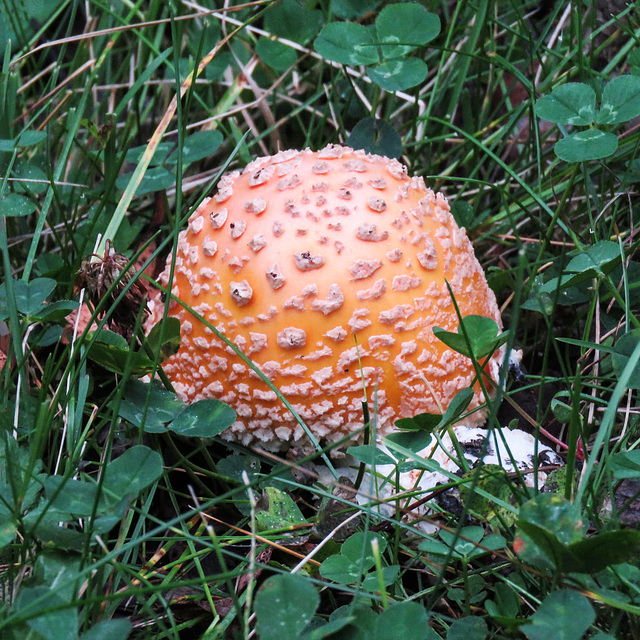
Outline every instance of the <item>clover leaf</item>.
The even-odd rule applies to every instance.
[[[427,66],[422,59],[407,57],[412,51],[434,39],[440,32],[440,21],[437,15],[431,13],[422,5],[411,2],[391,4],[380,11],[374,25],[365,26],[361,24],[348,22],[332,22],[324,26],[315,40],[314,45],[317,52],[326,59],[336,63],[357,66],[366,66],[369,78],[381,88],[390,92],[406,90],[423,82],[427,74]]]
[[[618,147],[618,138],[613,132],[601,130],[593,125],[611,125],[625,122],[640,115],[640,76],[624,75],[615,78],[606,84],[602,92],[600,108],[596,108],[596,93],[592,87],[583,83],[567,83],[556,88],[548,95],[542,97],[536,102],[535,109],[537,116],[542,119],[563,126],[590,128],[569,133],[555,144],[554,151],[559,158],[568,162],[579,162],[604,158],[612,155]]]

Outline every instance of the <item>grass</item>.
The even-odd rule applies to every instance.
[[[595,3],[425,2],[440,19],[440,31],[428,37],[429,17],[401,56],[386,54],[394,65],[421,59],[427,74],[415,84],[409,66],[385,81],[408,85],[389,92],[353,36],[337,27],[347,52],[323,48],[315,38],[327,23],[360,22],[383,30],[383,9],[393,31],[408,28],[392,4],[370,1],[216,3],[210,2],[42,3],[39,9],[1,0],[0,31],[7,41],[0,77],[0,251],[2,255],[0,362],[0,637],[9,639],[230,638],[556,638],[639,638],[640,601],[638,520],[640,347],[638,233],[639,132],[637,119],[640,17],[633,4],[610,11]],[[398,148],[409,170],[448,195],[458,221],[466,227],[502,308],[509,344],[522,347],[525,378],[510,378],[502,405],[492,407],[490,426],[526,426],[542,443],[559,440],[564,466],[549,465],[546,492],[525,488],[515,475],[482,466],[448,478],[448,484],[415,497],[435,500],[431,534],[405,520],[399,504],[380,510],[376,496],[356,506],[350,482],[313,481],[306,458],[297,462],[205,437],[224,429],[230,414],[215,401],[185,408],[166,390],[147,391],[136,379],[158,371],[161,350],[171,350],[177,328],[143,337],[142,274],[163,262],[187,217],[224,171],[281,148],[323,147],[329,142],[363,141],[385,152]],[[396,443],[397,461],[415,466],[419,437]],[[97,274],[86,257],[103,254],[109,239],[117,252]],[[68,318],[77,306],[89,300],[88,328]],[[90,322],[126,330],[119,335],[90,331]],[[85,293],[74,284],[84,272]]]

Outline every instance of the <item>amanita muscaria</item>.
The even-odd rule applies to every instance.
[[[457,226],[444,196],[427,188],[422,178],[408,176],[406,167],[397,161],[332,144],[318,152],[289,150],[252,161],[244,171],[223,176],[213,197],[202,202],[179,237],[173,284],[168,283],[171,258],[159,281],[242,350],[289,401],[319,441],[332,442],[363,429],[363,387],[380,436],[394,429],[395,420],[422,412],[443,413],[458,390],[471,385],[476,375],[471,361],[442,344],[433,334],[434,325],[454,332],[460,326],[446,281],[450,286],[462,316],[479,315],[492,318],[501,326],[500,312],[464,229]],[[307,441],[303,429],[270,387],[206,326],[174,299],[168,313],[181,321],[181,348],[163,367],[179,395],[188,402],[212,396],[231,404],[239,418],[222,436],[276,450]],[[497,381],[501,352],[484,364],[487,376]],[[485,402],[478,382],[470,410]],[[164,305],[154,303],[150,323],[161,319]],[[484,421],[483,412],[476,412],[466,424]]]

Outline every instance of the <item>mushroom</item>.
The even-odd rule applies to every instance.
[[[455,332],[460,324],[447,286],[448,282],[462,316],[482,315],[502,324],[498,307],[464,229],[457,226],[444,196],[426,187],[422,177],[410,177],[401,162],[332,144],[317,152],[288,150],[252,161],[244,171],[223,176],[213,197],[204,200],[189,218],[188,228],[179,234],[174,280],[169,282],[171,257],[159,282],[236,345],[286,398],[317,439],[329,443],[363,431],[362,399],[365,387],[379,437],[393,431],[395,420],[423,412],[442,413],[459,390],[473,384],[476,375],[471,361],[443,344],[433,333],[434,325]],[[187,403],[213,396],[233,406],[238,418],[222,437],[275,450],[308,442],[304,430],[268,384],[229,346],[176,300],[169,302],[169,314],[181,320],[181,348],[163,367],[178,393]],[[504,354],[501,350],[483,364],[487,377],[496,381]],[[486,401],[477,382],[470,409],[478,409]],[[162,319],[164,310],[159,303],[152,304],[150,325]],[[481,409],[465,420],[469,427],[485,421]]]

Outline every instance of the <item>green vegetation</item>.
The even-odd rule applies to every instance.
[[[511,638],[575,640],[640,637],[640,288],[638,185],[640,181],[640,14],[633,3],[563,2],[312,0],[98,2],[0,0],[0,135],[0,638],[10,640],[188,638],[473,640]],[[234,419],[233,410],[213,398],[184,407],[165,384],[159,363],[178,346],[179,328],[171,320],[143,335],[146,276],[166,255],[189,214],[225,171],[277,150],[340,142],[399,158],[431,185],[447,194],[458,222],[466,227],[504,312],[505,334],[496,334],[496,325],[470,315],[455,334],[440,330],[439,338],[460,352],[480,359],[501,344],[521,346],[526,374],[508,379],[504,397],[490,406],[488,430],[525,424],[542,442],[558,441],[565,466],[536,464],[531,478],[547,476],[546,491],[525,486],[522,476],[491,465],[473,467],[460,455],[458,472],[414,500],[433,499],[432,530],[416,526],[394,499],[382,510],[376,497],[357,505],[347,479],[332,487],[305,473],[311,460],[280,459],[216,439]],[[416,456],[429,442],[447,438],[471,399],[463,390],[444,415],[408,417],[382,450],[371,443],[349,449],[356,463],[393,483],[398,473],[443,471],[436,462]],[[365,496],[369,473],[355,480]]]

